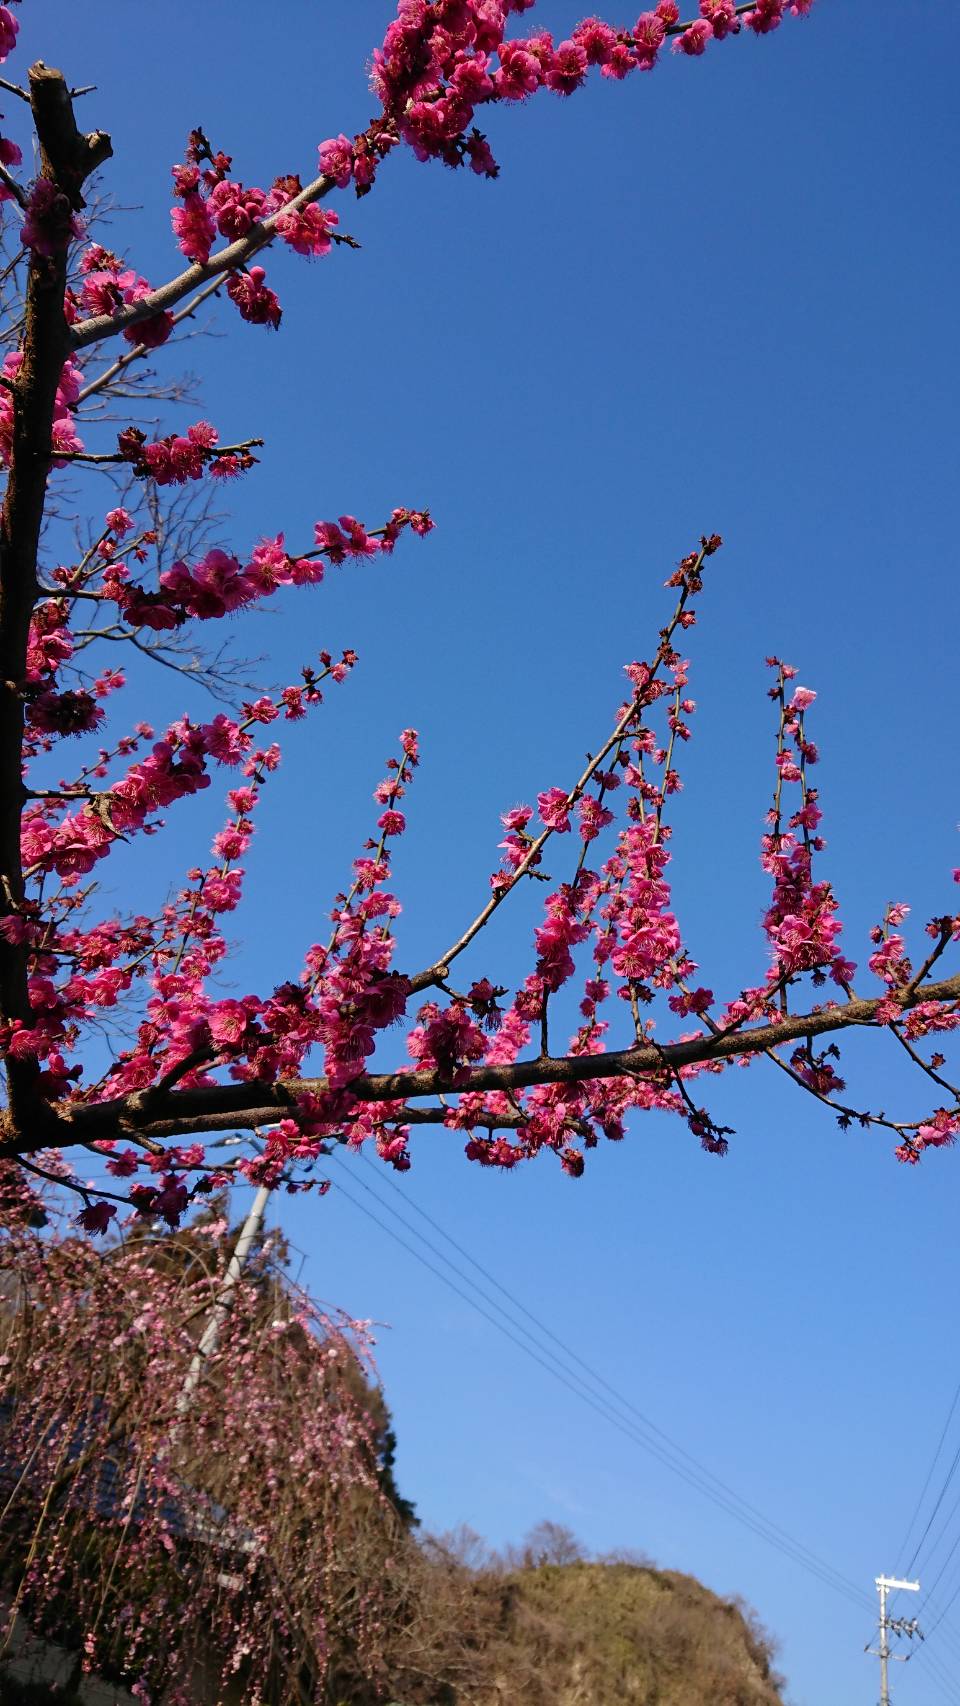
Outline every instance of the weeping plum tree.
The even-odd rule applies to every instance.
[[[960,976],[945,961],[960,925],[949,907],[908,945],[900,905],[876,923],[860,972],[842,944],[837,900],[817,861],[823,847],[809,721],[814,695],[779,658],[769,659],[777,736],[774,790],[760,849],[771,890],[753,984],[719,993],[702,986],[671,904],[669,808],[694,710],[683,651],[720,538],[705,534],[669,576],[664,626],[626,673],[590,762],[556,786],[531,785],[536,803],[507,810],[488,893],[464,899],[464,928],[423,967],[398,963],[390,866],[418,765],[417,733],[400,734],[322,941],[307,941],[286,982],[236,999],[216,992],[227,924],[243,897],[243,859],[280,756],[283,724],[319,715],[325,686],[345,682],[358,656],[320,654],[293,684],[202,720],[176,712],[160,731],[124,720],[123,674],[84,664],[102,631],[140,651],[167,647],[267,597],[314,598],[328,568],[391,551],[434,526],[428,510],[397,506],[387,517],[318,519],[311,537],[288,543],[275,515],[254,548],[160,558],[156,506],[172,489],[242,478],[257,445],[203,422],[151,439],[135,423],[108,435],[102,402],[128,396],[132,377],[210,297],[247,323],[238,336],[272,336],[282,312],[262,262],[279,245],[319,258],[343,243],[337,203],[377,188],[397,149],[493,180],[499,170],[478,119],[495,121],[498,105],[572,97],[590,75],[623,80],[664,57],[743,51],[730,37],[769,36],[812,0],[702,0],[692,21],[666,0],[624,29],[591,17],[559,44],[524,18],[534,0],[402,0],[371,65],[377,113],[364,130],[320,141],[318,174],[304,184],[294,171],[264,189],[237,181],[230,156],[196,128],[174,173],[173,237],[187,265],[157,286],[84,230],[84,184],[112,155],[108,136],[78,129],[68,77],[40,62],[7,91],[34,131],[38,176],[25,179],[21,145],[0,140],[5,211],[19,238],[23,289],[0,379],[0,448],[7,475],[0,530],[0,1034],[7,1088],[0,1152],[13,1196],[12,1168],[72,1186],[85,1230],[102,1234],[120,1210],[176,1225],[194,1199],[240,1174],[261,1184],[308,1188],[312,1163],[333,1144],[373,1144],[385,1162],[407,1168],[413,1127],[434,1123],[463,1134],[469,1160],[506,1169],[547,1150],[574,1176],[599,1138],[621,1139],[632,1111],[663,1110],[683,1121],[708,1151],[723,1152],[728,1134],[711,1115],[701,1085],[726,1067],[763,1054],[841,1119],[886,1126],[906,1163],[960,1131],[960,1102],[939,1042],[960,1023]],[[160,816],[212,784],[226,787],[225,817],[209,858],[162,907],[131,894],[128,911],[98,911],[96,874],[114,849],[160,827]],[[921,1103],[898,1118],[845,1102],[835,1038],[862,1026],[881,1031],[916,1066]],[[61,482],[105,463],[127,472],[131,497],[89,520],[89,545],[66,564],[53,561],[43,524]],[[521,986],[506,990],[485,953],[485,925],[531,886],[541,908]],[[133,1032],[103,1065],[103,1025],[120,1008],[137,1013]],[[77,1174],[90,1150],[104,1157],[112,1188],[92,1191]],[[581,996],[576,1035],[558,1038],[557,995]],[[17,15],[0,6],[3,54],[16,48]],[[227,1162],[212,1145],[223,1132],[244,1137]]]
[[[40,1236],[9,1201],[0,1260],[0,1332],[3,1342],[0,1412],[0,1594],[0,1692],[45,1638],[74,1656],[73,1688],[92,1671],[127,1684],[136,1699],[329,1700],[325,1685],[338,1677],[350,1699],[376,1698],[383,1679],[385,1636],[418,1563],[396,1511],[382,1490],[375,1394],[365,1383],[368,1347],[353,1325],[331,1316],[291,1283],[270,1235],[233,1285],[216,1360],[196,1385],[189,1376],[203,1325],[222,1293],[229,1242],[218,1202],[180,1234],[159,1236],[146,1224],[104,1253],[67,1225],[48,1191],[51,1221]]]

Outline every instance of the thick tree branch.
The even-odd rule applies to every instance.
[[[364,1075],[350,1084],[350,1093],[362,1102],[407,1100],[447,1093],[514,1090],[542,1084],[592,1081],[621,1076],[659,1075],[689,1066],[761,1054],[786,1043],[871,1024],[885,996],[869,999],[855,999],[740,1032],[711,1034],[663,1045],[646,1044],[604,1054],[546,1058],[472,1069],[462,1085],[453,1086],[448,1076],[432,1071]],[[325,1078],[282,1081],[274,1085],[237,1083],[171,1091],[164,1097],[162,1111],[155,1098],[133,1096],[61,1109],[55,1141],[61,1145],[119,1138],[133,1129],[149,1137],[170,1137],[206,1131],[255,1128],[271,1124],[288,1111],[302,1091],[320,1093],[328,1088]],[[904,1006],[960,1000],[959,975],[912,992]],[[44,1143],[23,1132],[19,1142],[9,1139],[0,1146],[0,1156],[30,1153],[52,1142],[49,1132]]]

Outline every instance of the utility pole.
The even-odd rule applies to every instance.
[[[239,1235],[221,1286],[191,1362],[176,1404],[176,1421],[171,1436],[174,1440],[179,1433],[183,1418],[190,1409],[207,1360],[216,1353],[222,1328],[229,1313],[233,1295],[252,1247],[260,1232],[271,1191],[268,1186],[260,1186]]]
[[[898,1634],[905,1634],[912,1638],[920,1633],[916,1619],[890,1619],[887,1614],[887,1594],[891,1591],[919,1591],[920,1583],[881,1576],[874,1580],[879,1594],[879,1649],[866,1648],[868,1652],[880,1658],[880,1678],[881,1682],[879,1706],[890,1706],[888,1667],[890,1661],[905,1662],[911,1655],[894,1654],[890,1651],[888,1635],[891,1630]]]

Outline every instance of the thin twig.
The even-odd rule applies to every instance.
[[[53,460],[60,462],[82,463],[92,465],[116,464],[131,463],[132,457],[120,451],[110,453],[68,452],[53,451]],[[229,455],[241,454],[253,448],[263,447],[265,441],[261,438],[252,438],[235,444],[211,446],[204,454],[204,459],[210,461]]]
[[[140,344],[130,350],[116,360],[88,385],[80,390],[77,401],[78,406],[88,398],[102,390],[130,365],[150,352],[150,346]],[[174,327],[193,316],[202,304],[216,294],[222,288],[223,282],[219,277],[209,283],[188,305],[173,316]]]
[[[24,101],[29,105],[31,104],[30,93],[19,85],[0,77],[0,87],[13,94]]]
[[[8,189],[22,210],[26,209],[28,198],[26,192],[5,166],[0,163],[0,180]]]

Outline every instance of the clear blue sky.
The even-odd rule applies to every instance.
[[[236,631],[239,646],[269,653],[268,680],[289,680],[317,647],[358,646],[362,668],[290,742],[250,864],[235,987],[259,987],[294,972],[371,821],[370,793],[400,727],[419,726],[425,755],[397,868],[404,909],[401,963],[431,960],[484,893],[502,808],[573,776],[578,759],[608,725],[623,661],[650,649],[669,568],[704,529],[726,536],[692,645],[698,726],[675,816],[675,881],[683,932],[712,987],[732,993],[763,971],[757,842],[771,782],[763,655],[777,649],[816,690],[828,869],[842,898],[848,951],[863,962],[865,932],[890,898],[911,901],[917,923],[950,905],[956,834],[957,101],[955,8],[940,0],[819,0],[811,19],[626,82],[493,115],[489,130],[503,173],[495,185],[397,158],[367,200],[337,205],[363,249],[310,266],[285,256],[270,264],[286,313],[278,337],[216,316],[225,337],[190,346],[204,408],[228,437],[265,433],[263,465],[232,497],[236,548],[281,527],[296,541],[317,517],[352,511],[376,523],[395,503],[431,504],[438,532],[381,568],[346,571]],[[896,1166],[886,1135],[840,1134],[829,1116],[758,1066],[717,1085],[712,1106],[738,1132],[726,1161],[705,1158],[679,1126],[637,1119],[626,1143],[596,1151],[579,1183],[544,1162],[505,1178],[469,1168],[453,1135],[422,1133],[402,1194],[359,1161],[345,1184],[384,1217],[417,1203],[683,1448],[871,1595],[874,1575],[892,1570],[960,1371],[956,1326],[958,1156],[934,1155],[915,1172]],[[751,1601],[778,1636],[795,1706],[841,1706],[876,1699],[875,1662],[862,1657],[870,1619],[702,1499],[531,1362],[337,1192],[282,1209],[312,1290],[384,1326],[378,1357],[400,1437],[399,1479],[430,1527],[465,1521],[500,1543],[545,1516],[571,1524],[594,1549],[629,1545]],[[114,234],[156,282],[175,268],[166,174],[198,121],[252,182],[292,168],[311,175],[317,140],[368,120],[365,63],[392,12],[387,0],[118,9],[53,0],[24,12],[24,50],[99,86],[84,114],[115,137],[107,183],[134,212]],[[201,856],[216,812],[204,799],[116,879],[121,903]],[[922,1094],[884,1049],[850,1050],[851,1081],[875,1100],[913,1112]],[[474,963],[506,983],[526,970],[531,915],[520,908]],[[141,683],[143,714],[175,713],[188,697],[159,673]],[[943,1698],[920,1661],[893,1677],[902,1706]],[[581,13],[574,0],[542,0],[532,19],[562,35]],[[932,1652],[960,1678],[939,1630]]]

